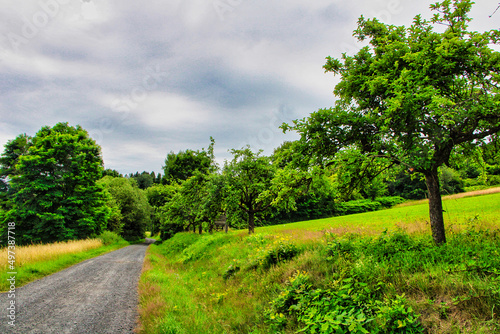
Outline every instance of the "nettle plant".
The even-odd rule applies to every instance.
[[[367,283],[360,282],[353,278],[344,279],[332,282],[331,287],[327,289],[314,288],[307,273],[303,271],[297,271],[286,283],[279,294],[271,301],[271,305],[266,313],[266,317],[272,328],[277,331],[285,328],[287,324],[298,322],[301,329],[297,332],[314,333],[423,333],[423,328],[418,320],[418,316],[412,308],[407,306],[404,295],[397,296],[393,299],[380,299],[381,284],[371,287]]]

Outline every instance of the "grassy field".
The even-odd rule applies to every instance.
[[[59,242],[48,244],[21,246],[15,247],[15,266],[14,270],[8,269],[8,248],[0,249],[0,258],[5,259],[0,265],[0,292],[8,291],[9,287],[9,283],[6,279],[13,275],[8,272],[16,272],[16,288],[66,268],[87,259],[92,258],[128,245],[128,243],[122,239],[113,236],[109,237],[63,242]]]
[[[500,306],[500,193],[474,197],[450,198],[444,201],[448,243],[440,248],[432,244],[426,202],[375,212],[259,228],[251,237],[244,231],[233,231],[228,234],[200,235],[188,233],[179,234],[160,245],[153,245],[149,248],[140,282],[140,333],[294,333],[301,329],[303,333],[496,333],[500,330],[498,310]]]
[[[320,237],[327,230],[338,234],[349,233],[358,233],[368,235],[378,234],[386,229],[391,230],[401,228],[411,232],[419,230],[424,231],[430,230],[429,221],[428,205],[425,201],[409,202],[389,209],[358,214],[306,221],[291,224],[277,225],[259,228],[256,232],[269,233],[298,233],[297,237],[303,236],[308,238],[315,234]],[[500,192],[481,196],[461,197],[448,196],[443,200],[444,218],[448,230],[460,230],[474,222],[479,223],[483,226],[500,226]]]

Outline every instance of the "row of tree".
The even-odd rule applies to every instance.
[[[340,59],[328,57],[324,69],[341,77],[333,92],[339,97],[334,107],[320,110],[303,119],[282,126],[283,131],[297,131],[301,138],[278,157],[289,166],[276,171],[271,183],[261,182],[261,177],[267,173],[266,169],[261,170],[262,174],[254,171],[260,163],[260,159],[245,151],[233,151],[235,163],[226,163],[222,175],[227,175],[229,192],[239,190],[236,202],[229,195],[226,209],[231,209],[233,202],[247,214],[250,232],[253,225],[253,215],[272,206],[291,208],[295,206],[294,193],[284,190],[295,181],[312,179],[299,173],[310,173],[314,166],[324,169],[334,165],[338,183],[351,190],[361,183],[372,182],[372,193],[378,188],[376,182],[380,183],[380,176],[390,169],[403,168],[424,177],[429,201],[429,212],[432,235],[436,245],[446,242],[441,196],[440,175],[443,166],[450,166],[456,154],[469,155],[480,145],[490,144],[500,131],[500,54],[489,46],[500,42],[500,30],[493,30],[480,33],[468,30],[469,14],[473,3],[469,0],[453,0],[430,5],[435,15],[428,21],[417,15],[410,27],[387,25],[375,19],[360,18],[355,35],[360,42],[367,41],[367,45],[354,55],[343,54]],[[257,187],[250,187],[241,176],[252,170],[252,174],[248,179]],[[435,25],[446,28],[441,32],[434,30]],[[256,188],[263,190],[258,194],[251,192]]]
[[[481,33],[467,30],[472,2],[468,0],[453,0],[431,5],[436,13],[429,22],[417,15],[410,27],[388,25],[361,17],[355,35],[359,41],[369,41],[355,56],[345,54],[339,59],[328,57],[325,69],[341,77],[334,91],[338,98],[334,107],[317,111],[306,118],[282,125],[284,131],[295,131],[301,136],[298,141],[285,143],[268,158],[248,147],[232,151],[233,158],[220,167],[215,164],[213,138],[207,150],[172,152],[167,155],[163,176],[145,172],[124,178],[118,172],[104,171],[99,147],[80,126],[72,127],[65,123],[43,128],[33,137],[22,135],[8,143],[0,161],[2,220],[5,234],[7,221],[15,221],[19,242],[37,242],[82,238],[110,229],[130,238],[142,236],[145,228],[162,231],[164,238],[184,229],[213,230],[215,218],[224,213],[231,225],[241,227],[243,221],[252,234],[256,223],[272,222],[295,210],[308,218],[323,214],[336,214],[331,204],[355,198],[375,198],[382,195],[399,192],[407,197],[428,196],[431,228],[435,243],[440,244],[446,241],[440,193],[460,191],[464,180],[494,184],[498,180],[500,116],[500,54],[489,46],[500,42],[500,30],[494,30]],[[434,25],[446,27],[442,32],[434,32]]]

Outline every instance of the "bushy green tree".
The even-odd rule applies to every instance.
[[[149,173],[145,171],[143,172],[137,176],[133,177],[136,181],[139,188],[144,190],[152,186],[154,182],[155,178]]]
[[[146,195],[149,203],[153,209],[154,213],[152,217],[151,227],[150,229],[153,234],[161,231],[161,239],[167,239],[177,232],[182,231],[183,227],[174,227],[170,225],[166,226],[165,217],[166,205],[173,200],[172,199],[180,187],[178,184],[167,185],[155,184],[146,190]]]
[[[164,183],[171,183],[184,181],[195,175],[195,173],[210,174],[215,168],[215,164],[213,152],[214,145],[215,143],[213,138],[211,138],[211,143],[208,150],[192,150],[180,151],[177,153],[171,152],[167,155],[163,169],[164,171],[164,175],[162,181]]]
[[[298,131],[301,136],[301,142],[313,153],[322,157],[330,157],[347,148],[356,148],[368,157],[383,159],[389,164],[402,165],[424,175],[428,191],[430,221],[433,238],[436,244],[446,243],[438,170],[440,166],[449,164],[451,153],[459,146],[478,143],[482,139],[492,137],[500,131],[500,96],[497,91],[500,81],[500,52],[494,51],[489,45],[499,43],[500,32],[496,30],[481,33],[468,30],[469,14],[472,4],[470,0],[448,0],[430,6],[436,13],[430,22],[417,15],[409,28],[384,24],[375,19],[367,20],[361,16],[355,35],[360,42],[366,40],[370,43],[353,56],[345,54],[339,59],[328,57],[325,69],[342,77],[334,90],[339,99],[334,108],[319,110],[306,119],[295,121],[293,126],[284,126],[285,130],[290,129]],[[443,32],[434,31],[434,24],[445,28]]]
[[[228,187],[228,209],[229,218],[240,210],[245,213],[247,219],[249,234],[254,233],[255,225],[255,215],[270,209],[272,205],[273,197],[263,195],[271,186],[271,182],[276,172],[276,168],[272,165],[269,157],[261,156],[261,152],[255,153],[248,147],[240,150],[232,149],[233,159],[225,164],[223,171],[227,181]]]
[[[99,181],[111,195],[118,205],[122,217],[121,221],[122,229],[121,235],[128,240],[132,240],[144,237],[146,228],[149,224],[151,219],[152,209],[148,202],[145,192],[138,188],[137,184],[134,179],[120,178],[114,178],[110,176],[106,176]]]
[[[12,203],[10,200],[13,194],[12,188],[9,183],[12,178],[19,174],[19,171],[15,168],[20,156],[25,155],[32,144],[32,137],[22,134],[13,139],[8,141],[4,148],[4,152],[0,158],[0,208],[7,209]]]
[[[48,242],[85,238],[102,232],[106,226],[110,213],[103,190],[96,182],[102,176],[103,166],[100,148],[80,126],[73,127],[65,123],[59,123],[53,127],[44,127],[29,141],[27,136],[23,135],[8,143],[2,159],[2,170],[8,170],[9,185],[13,193],[11,200],[12,204],[5,221],[16,221],[17,243]]]

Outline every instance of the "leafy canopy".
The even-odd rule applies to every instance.
[[[500,75],[500,54],[489,46],[498,43],[500,34],[498,30],[482,32],[468,31],[468,23],[472,20],[467,16],[473,3],[468,0],[438,2],[430,7],[437,12],[430,21],[425,20],[418,14],[410,27],[387,25],[375,19],[360,18],[354,34],[360,42],[366,40],[370,43],[353,56],[345,54],[339,59],[328,57],[324,69],[340,76],[341,80],[336,86],[334,92],[339,99],[333,108],[319,110],[305,119],[294,121],[293,126],[283,125],[284,130],[295,130],[301,134],[300,142],[306,147],[305,151],[315,156],[321,162],[332,158],[341,151],[354,148],[366,156],[384,159],[388,166],[401,165],[425,175],[429,190],[431,222],[435,242],[445,242],[437,168],[449,162],[452,152],[459,147],[478,143],[500,132],[500,98],[498,94]],[[434,30],[435,25],[444,27],[444,32]]]
[[[106,197],[101,187],[95,183],[101,176],[103,168],[100,147],[89,137],[87,132],[79,126],[73,127],[65,123],[59,123],[53,127],[43,127],[30,141],[26,141],[27,137],[21,136],[8,143],[2,159],[2,169],[8,171],[9,185],[12,189],[11,208],[7,216],[7,220],[16,222],[16,234],[18,243],[61,241],[71,239],[80,239],[103,232],[111,211],[106,205]],[[18,147],[11,155],[12,146]]]

